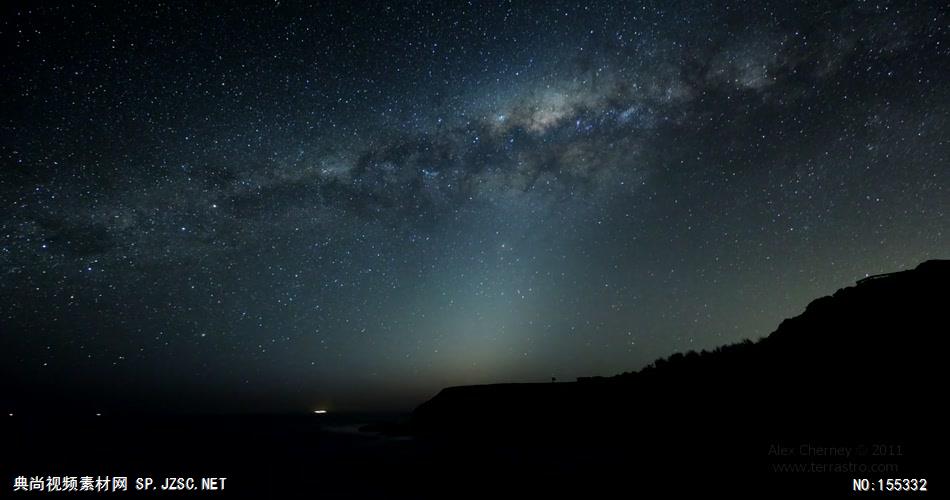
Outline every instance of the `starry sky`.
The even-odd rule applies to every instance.
[[[12,410],[61,400],[77,407],[241,411],[408,409],[450,384],[563,380],[635,370],[660,356],[768,335],[782,319],[799,313],[809,301],[870,274],[899,270],[950,254],[950,31],[944,2],[429,2],[300,4],[286,1],[250,4],[162,2],[4,4],[0,18],[0,358],[4,404]]]

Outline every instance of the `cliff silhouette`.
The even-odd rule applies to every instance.
[[[411,424],[421,432],[457,429],[473,431],[486,427],[494,432],[529,422],[535,427],[564,426],[590,418],[621,422],[656,419],[682,419],[684,411],[704,411],[703,419],[740,418],[764,418],[772,422],[796,416],[800,425],[829,411],[873,421],[889,418],[927,417],[928,397],[911,395],[935,381],[939,339],[947,333],[950,290],[950,260],[934,260],[923,263],[912,270],[871,277],[810,303],[801,315],[783,321],[775,331],[763,339],[722,346],[711,351],[679,353],[660,359],[640,370],[609,377],[582,378],[575,382],[448,387],[414,411]],[[894,404],[891,391],[903,391],[909,399],[906,404]]]
[[[783,457],[770,453],[789,443],[802,447],[824,442],[851,448],[855,455],[864,450],[863,462],[820,462],[818,466],[841,466],[837,474],[807,476],[811,482],[824,481],[834,488],[850,487],[850,477],[863,477],[859,467],[892,462],[904,475],[927,472],[939,450],[935,443],[940,395],[935,393],[942,339],[947,332],[950,291],[950,260],[935,260],[922,263],[912,270],[870,277],[810,303],[802,314],[784,321],[766,338],[723,346],[710,351],[679,353],[656,361],[638,371],[607,377],[582,378],[575,382],[449,387],[415,409],[409,426],[416,435],[461,443],[522,443],[526,449],[543,450],[588,466],[586,477],[622,476],[627,466],[668,479],[670,470],[687,470],[704,478],[739,477],[768,486],[778,479],[767,467],[782,464]],[[898,446],[900,457],[871,457],[880,442]],[[793,461],[814,467],[814,458],[794,453]]]
[[[407,425],[390,418],[365,427],[366,433],[340,432],[338,426],[354,424],[347,415],[280,414],[242,415],[63,415],[57,412],[3,418],[0,433],[5,460],[0,460],[0,473],[10,482],[19,475],[50,474],[128,475],[131,485],[139,477],[211,476],[228,478],[228,490],[212,494],[232,498],[680,498],[721,493],[724,498],[875,496],[874,492],[854,493],[853,479],[929,478],[931,491],[884,495],[919,498],[939,494],[943,444],[942,378],[938,378],[950,287],[950,261],[929,261],[910,271],[872,277],[811,303],[800,316],[786,320],[766,338],[720,347],[710,352],[674,354],[635,372],[571,382],[450,387],[416,409]],[[132,497],[167,497],[179,495],[129,491]]]

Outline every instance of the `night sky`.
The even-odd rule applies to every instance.
[[[307,5],[281,1],[239,6],[117,2],[4,6],[0,15],[0,356],[4,413],[60,402],[109,412],[124,408],[194,411],[290,411],[412,408],[445,386],[614,374],[640,368],[659,356],[764,336],[809,302],[869,274],[899,270],[950,254],[950,20],[944,2],[799,3],[795,2],[422,2]]]

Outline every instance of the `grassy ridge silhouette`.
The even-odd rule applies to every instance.
[[[453,481],[515,453],[507,465],[520,471],[505,479],[524,484],[533,478],[548,475],[537,487],[553,497],[577,495],[583,497],[614,496],[616,492],[665,496],[714,492],[796,497],[851,495],[854,478],[934,478],[944,452],[937,438],[941,426],[937,377],[942,336],[946,333],[950,261],[928,261],[911,270],[867,279],[810,303],[801,315],[785,320],[766,338],[723,346],[710,351],[679,353],[659,360],[638,371],[565,383],[505,384],[446,388],[414,411],[409,426],[410,431],[457,461],[459,473],[445,472]]]
[[[800,316],[784,320],[773,333],[756,342],[748,340],[709,351],[680,353],[658,360],[640,370],[609,377],[582,378],[573,383],[503,384],[447,388],[415,410],[411,423],[416,432],[443,432],[455,430],[523,433],[528,429],[565,431],[596,423],[594,429],[636,432],[635,424],[660,424],[666,429],[680,425],[676,433],[705,432],[712,424],[724,428],[787,424],[812,430],[835,429],[860,430],[884,424],[893,429],[896,422],[917,422],[932,418],[933,396],[925,391],[935,383],[939,340],[947,329],[946,307],[950,280],[950,261],[928,261],[911,270],[873,277],[811,302]]]

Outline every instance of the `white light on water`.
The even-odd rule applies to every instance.
[[[314,410],[314,413],[317,414],[326,414],[327,412],[328,411],[324,410],[320,409],[322,410]]]

